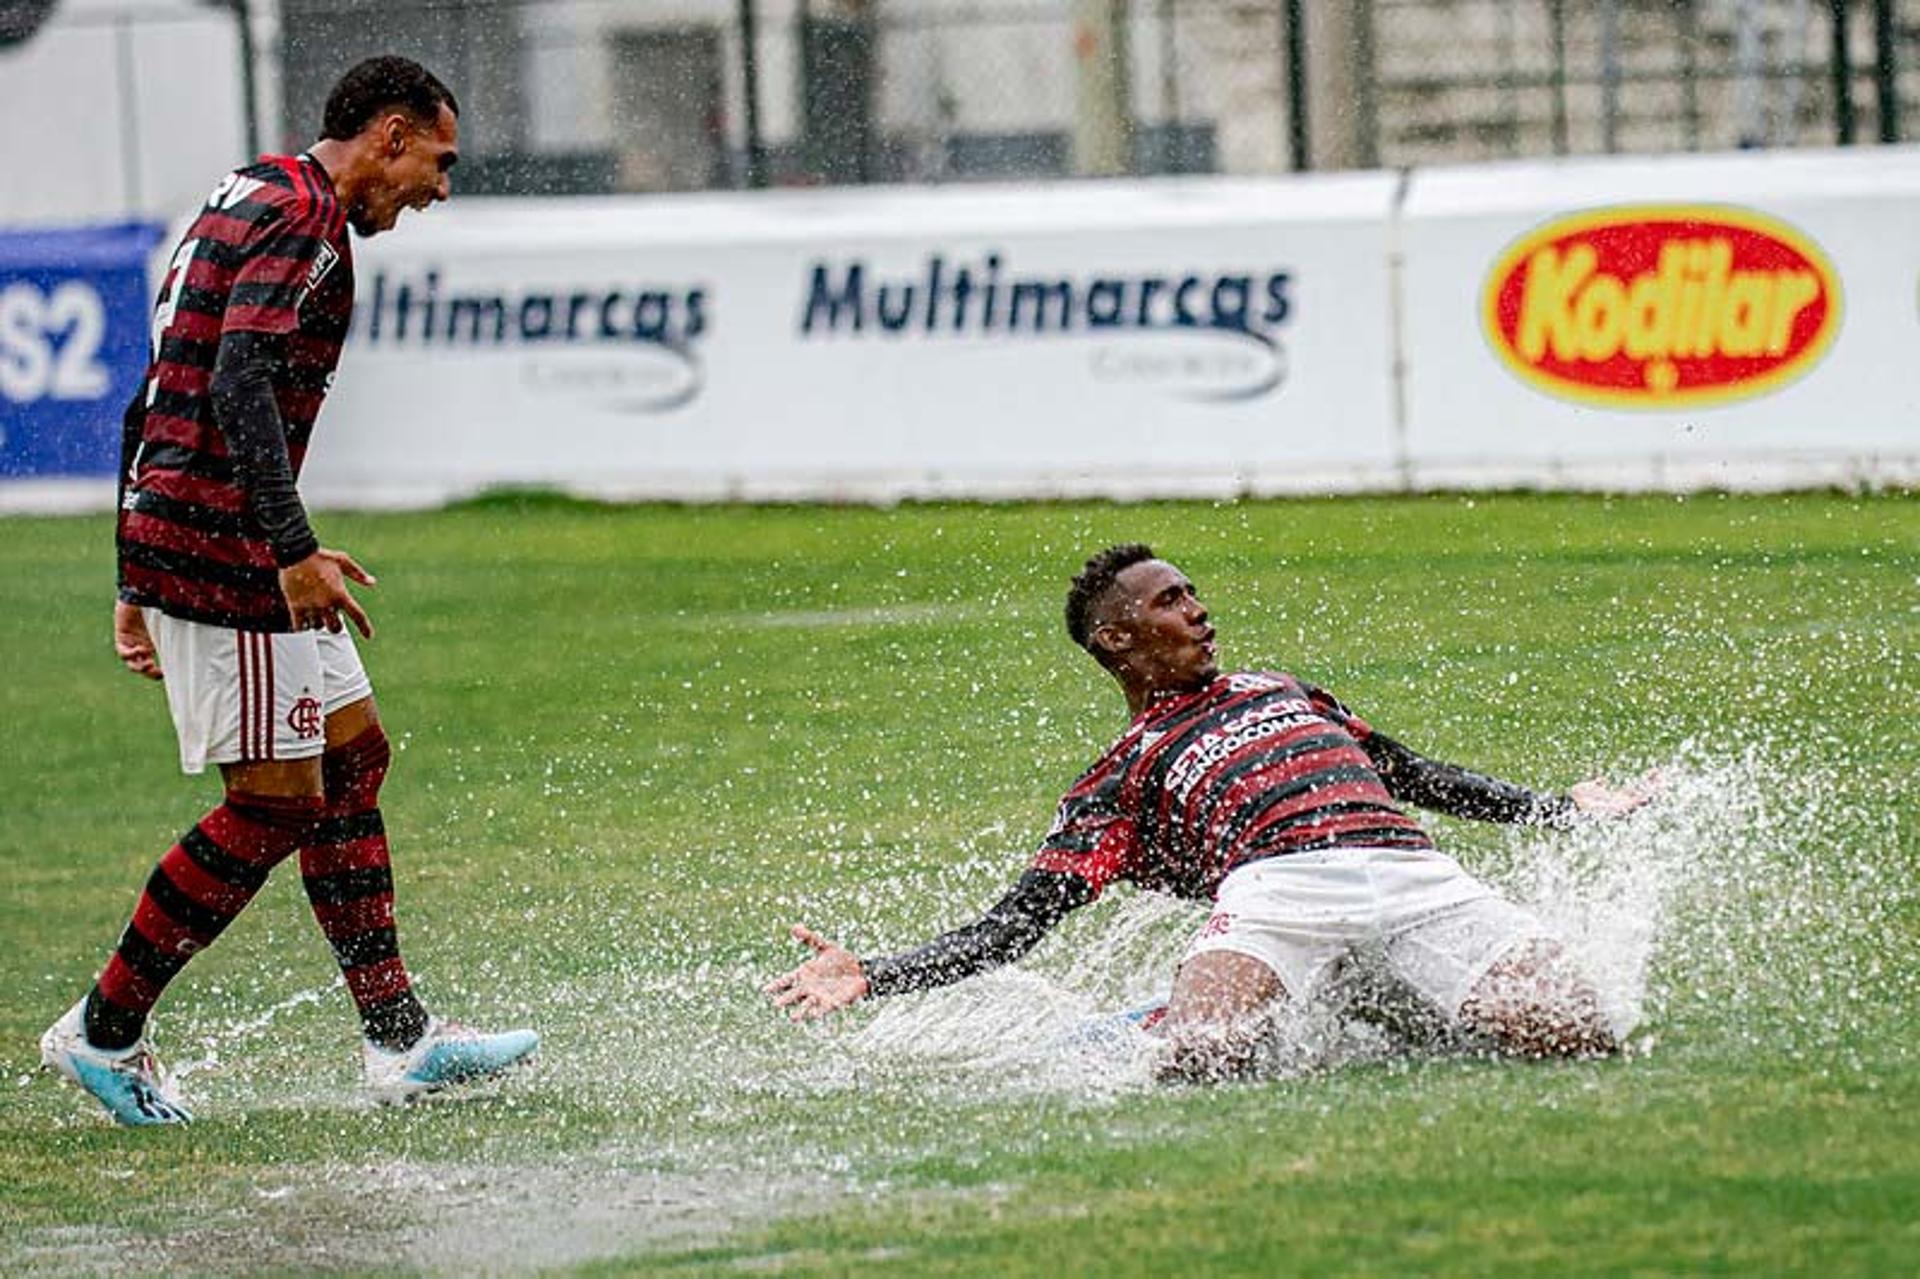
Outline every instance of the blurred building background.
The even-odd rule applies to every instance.
[[[54,0],[0,0],[0,109],[9,121],[0,156],[11,178],[0,198],[0,220],[177,212],[213,174],[253,149],[297,148],[313,138],[325,92],[345,65],[372,52],[405,52],[433,66],[462,97],[465,143],[458,185],[466,193],[565,194],[777,185],[1051,179],[1078,175],[1277,172],[1551,155],[1863,144],[1920,137],[1920,0]]]

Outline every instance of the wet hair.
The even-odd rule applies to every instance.
[[[1091,635],[1094,625],[1093,614],[1098,603],[1114,584],[1118,575],[1130,566],[1157,558],[1152,548],[1143,543],[1128,543],[1108,547],[1087,560],[1082,572],[1072,579],[1065,603],[1065,619],[1068,633],[1076,644],[1101,659],[1102,655],[1092,646]]]
[[[451,90],[423,66],[408,58],[389,55],[366,59],[348,70],[335,85],[325,103],[321,136],[326,139],[345,140],[355,137],[383,112],[396,108],[403,110],[423,127],[433,125],[443,102],[456,117],[460,108]]]

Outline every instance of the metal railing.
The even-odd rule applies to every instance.
[[[1920,138],[1920,0],[983,0],[278,0],[131,0],[121,8],[58,9],[44,31],[7,56],[29,58],[52,31],[110,24],[118,53],[87,70],[112,97],[157,40],[192,16],[229,32],[243,13],[241,56],[211,59],[197,74],[235,79],[225,100],[254,106],[262,147],[298,146],[312,137],[327,88],[348,63],[371,52],[407,52],[439,70],[462,97],[466,143],[460,185],[468,191],[537,194],[868,182],[1038,181],[1085,174],[1256,173],[1545,155],[1811,145]],[[131,175],[165,168],[149,153],[169,139],[123,110],[118,163]]]
[[[1489,0],[1437,4],[1427,0],[1371,0],[1370,12],[1379,54],[1367,77],[1378,128],[1358,141],[1362,163],[1404,164],[1501,156],[1690,150],[1884,141],[1915,137],[1920,107],[1920,4],[1813,2],[1809,0],[1606,0],[1581,6],[1562,0]]]

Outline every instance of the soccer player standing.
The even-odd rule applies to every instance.
[[[458,140],[458,102],[442,82],[412,60],[380,56],[351,68],[328,95],[320,140],[301,156],[268,156],[223,178],[170,258],[154,313],[151,365],[124,418],[114,647],[131,671],[165,683],[185,773],[219,765],[226,796],[161,858],[96,985],[41,1037],[43,1062],[90,1093],[122,1124],[170,1123],[190,1118],[143,1037],[148,1014],[170,981],[240,913],[277,865],[297,851],[306,892],[362,1017],[367,1084],[383,1099],[400,1099],[507,1068],[538,1046],[532,1030],[485,1034],[431,1017],[415,994],[397,946],[388,845],[377,800],[391,755],[345,616],[368,638],[372,623],[345,583],[374,581],[348,554],[319,546],[295,483],[348,330],[355,291],[349,226],[365,237],[393,228],[401,212],[448,199]]]

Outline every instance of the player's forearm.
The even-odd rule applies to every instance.
[[[1389,791],[1396,799],[1451,816],[1498,823],[1562,826],[1570,820],[1576,810],[1568,797],[1539,792],[1420,755],[1399,742],[1376,732],[1363,744]]]
[[[295,485],[283,425],[274,391],[273,372],[278,362],[279,343],[267,335],[235,331],[222,336],[209,390],[216,421],[225,439],[234,470],[247,495],[250,512],[265,535],[281,568],[304,560],[320,549]]]
[[[121,442],[116,501],[116,509],[124,509],[127,488],[132,481],[144,429],[146,387],[144,381],[123,412],[121,427]]]
[[[121,427],[121,444],[116,496],[116,538],[126,518],[128,490],[133,481],[144,429],[146,387],[143,383],[123,412]],[[117,589],[125,591],[125,561],[121,558],[117,572]]]
[[[861,962],[873,996],[891,995],[946,985],[1021,958],[1072,910],[1092,899],[1091,887],[1075,876],[1037,870],[1028,872],[977,922],[944,934],[913,950]]]

